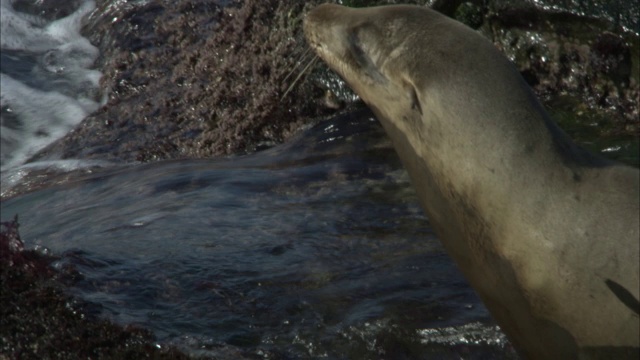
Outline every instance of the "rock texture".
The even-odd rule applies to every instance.
[[[104,72],[102,83],[108,93],[108,103],[88,118],[72,133],[40,154],[36,158],[96,158],[143,162],[169,158],[206,157],[249,152],[284,141],[302,125],[323,113],[323,108],[316,106],[313,95],[320,91],[309,82],[300,82],[284,95],[310,58],[302,59],[306,46],[301,35],[302,2],[291,0],[252,0],[225,7],[203,0],[173,1],[150,1],[146,6],[110,8],[112,1],[98,2],[97,19],[91,19],[84,32],[102,52],[96,66]]]

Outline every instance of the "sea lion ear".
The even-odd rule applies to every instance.
[[[403,82],[402,87],[407,95],[410,101],[411,107],[412,110],[416,110],[422,117],[423,114],[422,109],[418,95],[415,87],[412,82],[408,81],[405,79]]]

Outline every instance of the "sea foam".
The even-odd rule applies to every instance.
[[[10,0],[0,0],[0,42],[2,53],[0,80],[0,147],[1,171],[20,165],[37,152],[70,131],[89,114],[101,106],[99,83],[101,72],[90,69],[98,55],[98,49],[79,33],[83,20],[95,7],[94,1],[86,1],[70,15],[56,20],[50,21],[35,15],[15,11]]]

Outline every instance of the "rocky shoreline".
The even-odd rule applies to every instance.
[[[80,274],[71,269],[54,270],[51,265],[55,258],[34,250],[26,250],[18,232],[19,225],[17,219],[0,223],[0,276],[2,287],[0,294],[0,357],[10,359],[68,359],[91,358],[132,358],[185,359],[189,358],[174,348],[161,348],[155,345],[153,335],[147,330],[135,327],[122,327],[100,319],[89,313],[87,305],[65,294],[63,289],[72,283]]]

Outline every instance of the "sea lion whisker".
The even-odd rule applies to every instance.
[[[299,68],[300,64],[302,64],[306,63],[307,59],[310,57],[316,57],[318,56],[313,53],[311,48],[307,47],[305,51],[301,54],[299,58],[296,62],[297,65],[292,68],[282,81],[284,83],[288,80],[291,75]]]
[[[309,62],[303,69],[300,73],[294,80],[292,83],[284,93],[281,98],[280,101],[282,101],[294,87],[303,75],[307,74],[307,70],[319,60],[319,57],[315,56]]]

